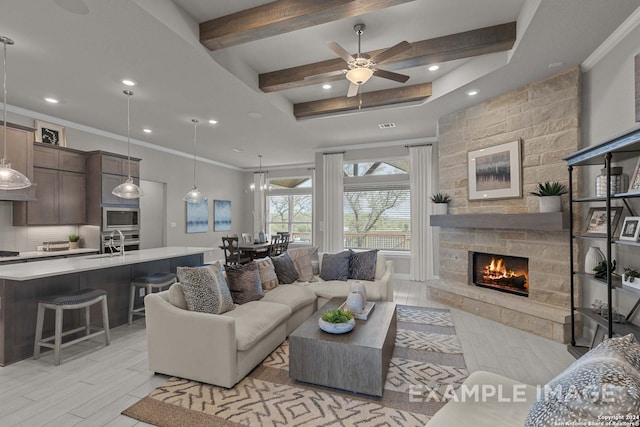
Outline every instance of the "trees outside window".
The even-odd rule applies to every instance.
[[[292,242],[312,243],[313,204],[312,189],[312,180],[308,177],[302,178],[278,178],[269,180],[270,191],[267,197],[267,229],[269,235],[274,235],[278,232],[290,232]]]

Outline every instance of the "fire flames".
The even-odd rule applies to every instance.
[[[496,259],[492,257],[490,264],[484,267],[483,274],[483,280],[487,283],[492,283],[511,284],[512,281],[520,285],[525,288],[528,288],[528,281],[524,272],[516,272],[507,268],[502,258]]]

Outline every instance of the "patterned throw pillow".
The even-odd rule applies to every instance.
[[[230,293],[225,283],[218,278],[210,268],[206,267],[177,267],[177,276],[183,290],[188,310],[216,314],[221,314],[234,308]]]
[[[279,284],[278,280],[273,263],[270,258],[264,258],[255,261],[258,267],[260,278],[262,283],[262,287],[263,291],[267,291],[276,288]]]
[[[241,304],[262,299],[264,295],[257,264],[253,261],[243,265],[225,265],[225,269],[229,286],[233,300],[237,304]]]
[[[633,334],[623,337],[607,339],[579,359],[547,384],[539,393],[536,402],[532,405],[525,423],[525,427],[534,427],[560,425],[584,425],[591,420],[595,426],[603,417],[619,414],[640,414],[640,344],[633,342]]]
[[[350,249],[349,272],[349,279],[373,281],[375,277],[377,256],[378,250],[374,250],[361,252],[356,252]]]
[[[349,267],[350,251],[344,251],[336,254],[324,254],[322,261],[321,278],[326,281],[335,280],[346,281],[349,276]]]
[[[278,278],[279,284],[289,284],[293,283],[299,279],[299,275],[290,256],[287,252],[285,252],[278,256],[270,258],[274,265],[276,274]]]
[[[299,275],[298,281],[304,282],[308,282],[312,281],[314,276],[313,271],[311,253],[313,248],[298,248],[287,250],[294,264],[294,266]]]

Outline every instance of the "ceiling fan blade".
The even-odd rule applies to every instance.
[[[322,81],[326,79],[327,78],[336,76],[341,75],[343,75],[348,71],[343,69],[344,70],[337,70],[329,72],[318,74],[307,76],[304,77],[305,80],[317,80]]]
[[[357,95],[358,94],[359,86],[359,85],[352,83],[350,83],[348,90],[347,97],[353,97]]]
[[[327,43],[327,45],[332,51],[340,57],[347,62],[351,62],[355,61],[355,60],[352,55],[343,48],[336,42],[331,42]]]
[[[371,60],[377,64],[381,64],[385,62],[395,56],[411,48],[411,44],[405,41],[399,43],[380,53]]]
[[[374,72],[374,76],[376,76],[396,81],[401,83],[405,83],[409,78],[409,76],[389,71],[380,69],[376,69]]]

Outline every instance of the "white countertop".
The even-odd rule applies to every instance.
[[[124,257],[117,254],[111,256],[107,254],[93,255],[45,260],[37,262],[0,265],[0,279],[20,281],[35,279],[46,277],[80,272],[140,263],[164,259],[203,253],[214,248],[196,247],[164,247],[126,252]]]
[[[0,257],[0,266],[3,262],[16,261],[22,261],[30,259],[44,258],[59,257],[64,257],[66,256],[87,253],[95,253],[100,251],[100,249],[94,248],[79,248],[79,249],[56,251],[38,251],[20,252],[18,256],[4,257]]]

